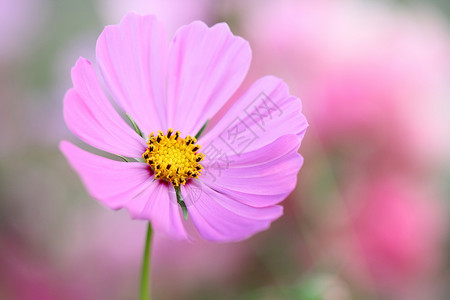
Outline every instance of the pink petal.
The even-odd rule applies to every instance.
[[[206,185],[219,192],[227,194],[232,198],[236,200],[251,206],[260,207],[268,206],[276,204],[283,200],[295,187],[297,182],[297,174],[303,162],[303,158],[297,153],[301,141],[298,136],[292,134],[283,136],[272,143],[259,149],[239,155],[230,156],[224,155],[213,160],[205,158],[204,170],[200,178]]]
[[[66,157],[73,169],[77,171],[91,196],[95,198],[108,207],[114,209],[119,209],[146,189],[152,186],[153,177],[147,164],[131,162],[123,162],[115,161],[92,154],[81,149],[68,142],[64,141],[60,143],[60,149]]]
[[[271,76],[267,76],[254,83],[244,95],[240,97],[237,101],[216,125],[202,137],[199,142],[204,148],[212,144],[226,153],[237,155],[260,148],[271,143],[279,137],[283,135],[294,134],[302,138],[308,125],[306,119],[302,113],[302,108],[301,101],[297,98],[290,95],[286,84],[280,79]]]
[[[154,16],[140,16],[130,12],[124,17],[119,25],[107,26],[98,39],[96,53],[98,63],[103,77],[114,98],[125,112],[131,115],[142,131],[148,134],[152,131],[165,130],[166,126],[164,96],[165,83],[164,79],[166,67],[168,47],[167,36],[164,27]]]
[[[87,143],[102,150],[116,154],[133,157],[140,157],[146,148],[145,142],[118,114],[114,109],[104,94],[100,86],[94,70],[91,64],[85,58],[80,58],[72,70],[72,79],[74,87],[66,93],[64,101],[64,117],[67,125],[77,136]]]
[[[227,24],[221,23],[209,28],[203,22],[197,21],[178,29],[170,48],[167,84],[168,126],[181,131],[183,135],[187,134],[195,135],[208,119],[212,118],[217,111],[221,108],[237,89],[243,80],[248,70],[251,59],[251,52],[248,42],[239,37],[233,36]]]
[[[127,204],[127,207],[133,217],[139,219],[150,220],[154,229],[158,231],[179,239],[189,239],[183,224],[183,218],[180,207],[177,202],[174,188],[168,184],[158,180],[153,183],[151,188],[148,189]]]
[[[189,184],[199,192],[194,196],[189,196],[187,187],[182,187],[182,191],[186,204],[188,208],[189,216],[200,234],[204,238],[211,241],[227,242],[232,241],[239,241],[247,238],[256,233],[267,229],[272,221],[278,218],[282,215],[282,207],[278,206],[262,207],[258,208],[249,206],[241,203],[229,197],[229,195],[220,193],[203,184],[200,180],[193,180]]]

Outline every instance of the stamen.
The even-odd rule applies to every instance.
[[[203,160],[205,156],[201,153],[195,153],[202,147],[196,144],[196,138],[189,135],[181,139],[179,130],[175,132],[171,127],[166,134],[159,130],[156,137],[153,132],[149,135],[148,147],[142,156],[155,172],[155,179],[159,179],[169,181],[176,187],[182,184],[184,185],[189,178],[197,178],[201,175],[199,171],[204,168],[198,163]]]

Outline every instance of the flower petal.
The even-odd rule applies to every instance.
[[[212,189],[198,180],[194,180],[189,183],[191,189],[194,188],[198,191],[194,196],[189,195],[187,187],[182,187],[182,192],[189,212],[189,216],[202,237],[208,240],[221,242],[238,241],[245,239],[256,233],[267,229],[272,221],[278,218],[282,215],[283,208],[279,206],[262,207],[258,208],[249,206],[241,203],[229,197],[229,195],[220,193]]]
[[[238,201],[254,207],[263,207],[276,204],[283,200],[295,188],[297,181],[297,174],[303,162],[303,158],[297,153],[301,140],[297,135],[284,135],[272,143],[259,149],[239,155],[229,156],[224,155],[214,160],[209,160],[207,156],[205,159],[203,175],[199,178],[208,186],[221,193],[227,194],[232,198]]]
[[[72,69],[72,79],[74,87],[66,93],[64,101],[64,117],[67,125],[77,136],[87,143],[102,150],[116,154],[132,157],[140,157],[147,147],[144,139],[143,139],[130,128],[114,109],[112,105],[103,93],[94,69],[90,63],[84,58],[80,58]]]
[[[251,52],[248,42],[239,37],[233,35],[226,23],[221,23],[209,28],[203,23],[198,20],[189,25],[182,27],[177,31],[170,49],[167,82],[168,125],[179,130],[184,134],[195,135],[209,118],[213,117],[216,112],[226,103],[242,82],[248,70],[251,59]]]
[[[178,239],[188,239],[187,233],[184,227],[180,208],[177,202],[175,192],[172,186],[158,180],[153,183],[151,188],[147,189],[141,194],[127,204],[127,207],[133,217],[133,218],[149,220],[151,221],[153,227],[156,231],[164,233]]]
[[[104,29],[97,42],[96,56],[103,77],[114,98],[125,112],[131,115],[144,133],[166,129],[164,94],[165,83],[164,79],[167,61],[168,46],[167,35],[163,25],[153,16],[140,16],[134,13],[129,13],[124,17],[119,25],[108,26]]]
[[[302,108],[301,101],[297,98],[289,95],[288,87],[282,80],[271,76],[267,76],[260,79],[253,84],[245,94],[240,97],[237,101],[226,113],[211,130],[206,133],[199,141],[202,146],[207,147],[211,144],[230,155],[239,155],[262,147],[271,143],[279,137],[288,134],[296,134],[302,139],[308,125],[306,119],[302,113]]]
[[[108,207],[114,209],[122,208],[126,203],[134,198],[152,185],[153,177],[149,169],[148,165],[142,163],[113,161],[109,159],[92,154],[81,149],[66,141],[60,142],[60,148],[72,167],[80,176],[90,195]]]

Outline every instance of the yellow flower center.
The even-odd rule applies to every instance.
[[[151,166],[155,173],[155,179],[160,179],[170,181],[174,186],[185,185],[188,178],[197,178],[201,175],[200,171],[204,168],[198,163],[204,158],[204,154],[197,152],[202,147],[196,144],[196,138],[188,135],[186,138],[181,138],[179,130],[174,133],[171,127],[165,136],[161,130],[155,137],[153,131],[149,136],[148,147],[142,156],[147,164]]]

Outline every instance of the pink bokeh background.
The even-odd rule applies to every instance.
[[[445,300],[450,296],[449,202],[450,193],[450,10],[434,1],[294,0],[236,1],[174,0],[166,1],[82,0],[75,4],[69,1],[21,0],[0,2],[0,299],[133,299],[137,298],[140,264],[146,226],[144,222],[131,220],[127,213],[110,211],[90,198],[76,175],[59,152],[57,145],[63,137],[82,145],[66,128],[62,115],[62,97],[70,85],[70,69],[79,56],[94,59],[96,38],[105,25],[117,23],[128,10],[143,14],[153,13],[166,23],[170,36],[182,25],[200,18],[209,25],[226,21],[234,32],[249,41],[253,52],[252,66],[242,88],[230,103],[256,79],[269,74],[283,78],[289,85],[291,93],[301,98],[310,126],[301,148],[305,163],[299,174],[297,188],[283,203],[285,214],[267,230],[244,242],[225,244],[178,242],[156,233],[152,258],[154,299],[354,299]]]

